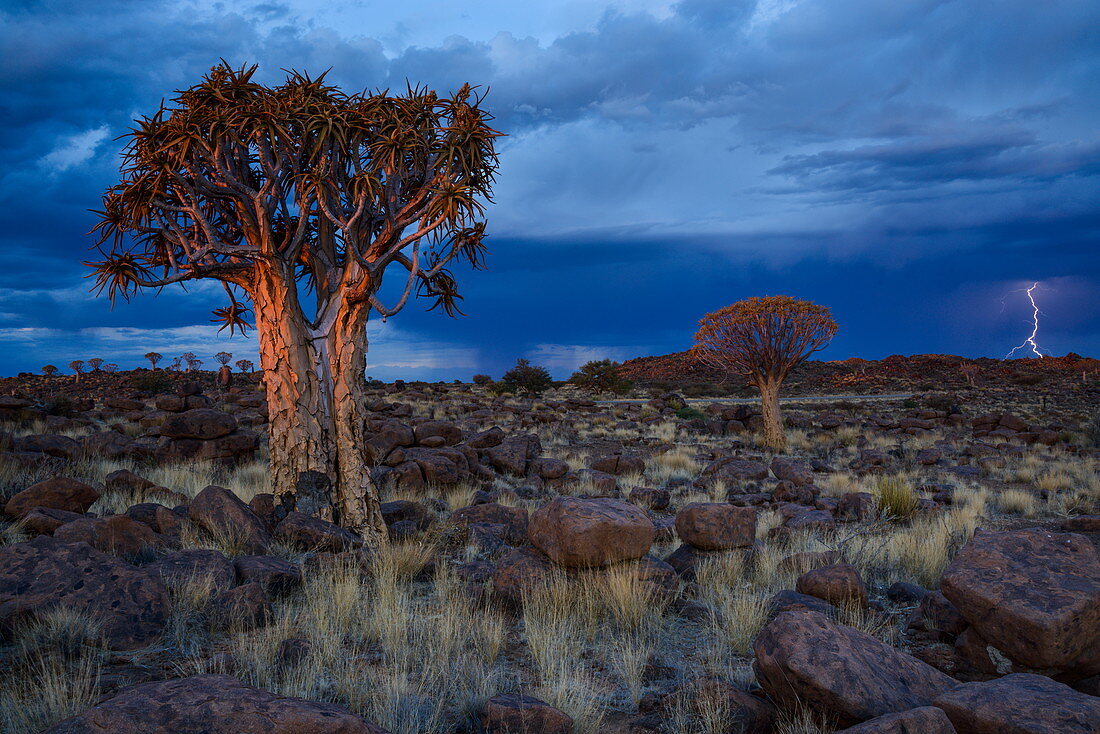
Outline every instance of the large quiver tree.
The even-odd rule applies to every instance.
[[[273,489],[284,505],[336,521],[363,534],[369,544],[379,543],[385,534],[376,491],[364,459],[366,322],[372,310],[384,318],[399,311],[413,294],[431,299],[451,316],[461,295],[446,265],[459,257],[478,267],[484,252],[483,204],[489,200],[497,161],[490,115],[481,108],[482,98],[468,85],[446,98],[416,87],[394,96],[386,92],[347,94],[319,79],[291,71],[283,85],[267,87],[252,80],[257,67],[233,69],[223,63],[150,117],[138,120],[124,150],[121,182],[106,192],[98,226],[102,259],[92,263],[97,291],[128,298],[139,290],[199,279],[221,280],[230,301],[214,315],[229,331],[248,328],[249,305],[254,313],[270,414],[270,447]],[[400,272],[390,306],[378,298],[384,273]]]
[[[838,327],[826,307],[787,296],[765,296],[742,300],[704,316],[695,335],[693,351],[696,358],[714,368],[742,375],[760,391],[765,445],[776,452],[786,447],[778,400],[780,386],[793,368],[827,345],[835,334]]]

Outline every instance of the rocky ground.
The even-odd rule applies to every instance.
[[[0,726],[10,732],[779,732],[1100,732],[1100,438],[1092,412],[1095,389],[1066,379],[1039,401],[1032,385],[960,386],[893,401],[792,405],[787,410],[789,449],[777,456],[759,448],[760,417],[748,405],[686,402],[676,393],[613,405],[559,389],[538,400],[495,398],[469,385],[382,386],[372,390],[369,450],[382,491],[390,544],[369,554],[355,535],[317,519],[277,508],[266,480],[265,400],[251,377],[224,391],[207,376],[130,374],[10,378],[0,394],[0,669]]]

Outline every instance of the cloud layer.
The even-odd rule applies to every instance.
[[[504,138],[496,204],[490,209],[491,272],[465,274],[468,318],[454,322],[411,308],[396,319],[404,343],[381,339],[371,355],[398,372],[462,378],[475,369],[499,372],[520,354],[540,357],[562,374],[584,355],[630,357],[631,350],[668,351],[685,347],[699,314],[741,297],[780,290],[827,302],[842,319],[832,356],[937,351],[999,355],[1014,343],[1014,313],[990,329],[985,312],[1019,281],[1048,281],[1051,349],[1100,352],[1098,233],[1100,5],[1083,0],[1045,4],[1006,0],[995,7],[961,0],[703,0],[588,3],[548,0],[533,8],[494,0],[461,10],[441,0],[409,7],[313,2],[26,1],[0,12],[7,39],[0,54],[7,72],[0,82],[0,156],[0,340],[18,346],[0,357],[0,371],[35,369],[63,352],[99,349],[124,366],[137,353],[206,337],[213,294],[199,288],[114,310],[81,294],[92,209],[117,172],[118,135],[218,60],[260,64],[264,81],[276,81],[282,68],[323,69],[348,88],[397,87],[409,80],[449,90],[467,81],[484,85]],[[1057,287],[1086,296],[1071,313],[1059,314]]]

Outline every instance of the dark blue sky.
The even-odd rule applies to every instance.
[[[451,320],[414,303],[394,319],[371,325],[370,374],[377,377],[467,378],[477,370],[498,374],[521,355],[563,374],[592,357],[626,358],[685,349],[700,315],[745,296],[784,292],[831,306],[842,329],[825,358],[937,352],[1001,357],[1029,334],[1029,310],[1021,288],[1039,280],[1036,296],[1043,309],[1039,343],[1053,353],[1100,354],[1100,4],[1092,0],[721,0],[571,0],[404,3],[342,0],[242,3],[171,0],[8,0],[0,13],[0,127],[0,375],[96,356],[130,367],[146,352],[254,355],[253,340],[216,338],[208,311],[222,301],[213,285],[143,297],[113,309],[87,293],[88,232],[100,193],[117,177],[119,134],[176,89],[192,84],[217,60],[260,64],[263,81],[278,81],[283,67],[321,71],[349,90],[423,82],[446,92],[466,81],[491,87],[489,104],[504,132],[496,203],[490,210],[489,271],[462,273],[467,317]]]

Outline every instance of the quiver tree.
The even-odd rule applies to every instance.
[[[245,373],[251,373],[254,369],[254,363],[250,360],[245,359],[241,359],[234,362],[240,372]]]
[[[80,378],[84,371],[85,367],[85,362],[82,360],[73,360],[68,365],[74,372],[76,376],[76,381],[79,382]]]
[[[253,80],[255,67],[235,71],[223,63],[152,116],[137,121],[125,147],[122,181],[105,194],[100,224],[102,259],[93,263],[97,288],[113,297],[208,277],[223,282],[229,304],[215,311],[216,321],[232,331],[248,327],[249,304],[254,313],[270,414],[270,446],[273,488],[281,503],[361,531],[369,545],[380,543],[386,532],[364,452],[366,323],[372,311],[384,318],[399,311],[415,292],[453,316],[460,294],[447,264],[459,257],[478,267],[484,252],[483,204],[489,199],[497,161],[490,115],[481,108],[482,98],[467,84],[448,98],[418,87],[393,96],[387,92],[347,94],[317,79],[292,71],[281,86],[266,87]],[[398,271],[391,305],[379,298],[384,274]]]
[[[696,358],[711,367],[742,375],[760,391],[764,428],[764,443],[769,448],[778,452],[785,448],[786,440],[781,421],[778,398],[780,386],[793,368],[827,345],[836,332],[837,326],[827,307],[786,296],[767,296],[746,299],[704,316],[695,335],[693,351]]]
[[[221,365],[226,366],[232,359],[232,354],[227,352],[221,351],[212,356],[214,360]]]
[[[51,364],[47,364],[41,368],[42,373],[47,376],[51,376],[55,375],[58,371],[57,367]]]
[[[102,358],[92,358],[87,361],[87,365],[91,367],[93,372],[100,371],[101,366],[104,361]]]
[[[144,355],[144,358],[150,362],[152,369],[156,369],[157,363],[163,359],[163,355],[159,353],[155,352],[149,352]]]

